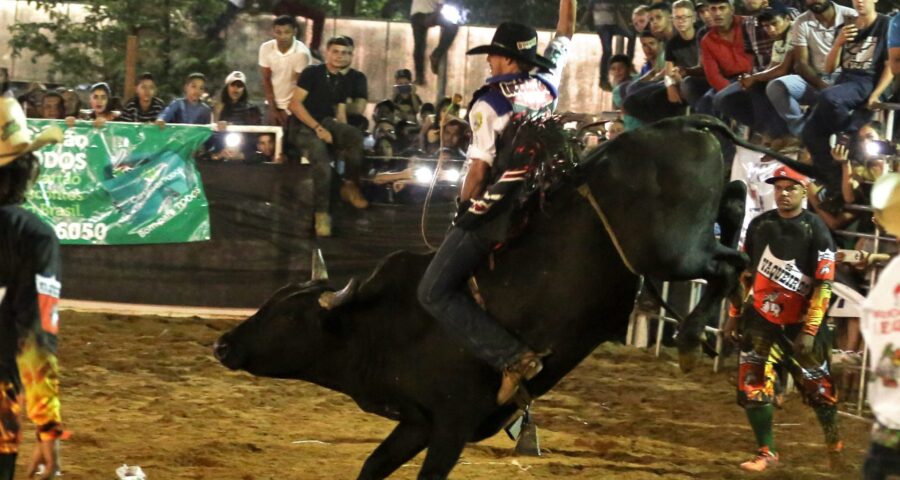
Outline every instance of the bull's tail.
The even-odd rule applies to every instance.
[[[803,163],[772,150],[762,146],[751,143],[737,136],[726,124],[716,117],[702,114],[695,114],[685,117],[677,117],[682,121],[686,123],[691,127],[701,130],[704,129],[713,131],[721,134],[736,144],[751,150],[766,154],[779,162],[804,175],[812,177],[818,177],[819,173],[816,168],[811,165]]]

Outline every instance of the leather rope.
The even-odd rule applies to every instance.
[[[629,261],[625,254],[623,249],[605,214],[591,191],[589,186],[586,183],[581,185],[577,189],[578,193],[588,200],[588,201],[596,213],[610,237],[620,257],[629,271],[637,275],[639,274]]]

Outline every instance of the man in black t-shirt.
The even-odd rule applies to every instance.
[[[344,77],[342,82],[348,95],[346,102],[346,108],[349,124],[358,126],[360,121],[366,122],[364,115],[368,102],[368,83],[366,75],[362,72],[351,67],[355,46],[352,38],[347,36],[343,36],[350,45],[350,56],[341,56],[339,66]]]
[[[819,217],[803,208],[802,202],[806,195],[806,178],[787,167],[779,167],[766,182],[773,184],[777,208],[755,217],[748,227],[744,247],[751,260],[745,276],[752,287],[752,294],[743,305],[733,305],[729,314],[729,321],[724,330],[730,337],[739,317],[741,323],[740,360],[737,389],[738,403],[744,408],[757,442],[758,453],[752,460],[742,463],[741,468],[748,471],[762,471],[779,462],[773,434],[774,363],[786,363],[807,403],[813,408],[824,432],[828,453],[838,456],[843,448],[838,434],[836,397],[823,346],[815,341],[829,303],[835,265],[834,245],[828,229]]]
[[[47,144],[61,141],[64,133],[56,127],[49,127],[32,139],[21,107],[13,98],[0,99],[0,220],[0,480],[13,480],[21,432],[20,417],[23,403],[26,407],[27,415],[37,427],[37,443],[26,474],[30,479],[41,466],[44,471],[36,478],[53,479],[59,475],[59,443],[64,434],[60,413],[59,386],[59,368],[56,355],[58,327],[57,305],[61,288],[59,243],[54,231],[37,217],[20,206],[39,171],[39,160],[33,152]]]
[[[691,0],[677,0],[672,7],[672,22],[676,32],[672,39],[666,43],[665,54],[667,75],[665,80],[668,100],[672,103],[686,103],[691,106],[693,113],[712,113],[712,106],[709,97],[705,106],[699,101],[711,88],[706,79],[700,59],[699,46],[699,36],[695,28],[696,13]]]
[[[887,38],[889,18],[875,11],[875,0],[862,0],[855,4],[859,14],[855,20],[846,24],[837,26],[835,40],[826,60],[825,73],[831,73],[840,68],[841,72],[834,84],[822,91],[802,132],[802,139],[810,153],[817,171],[817,178],[823,181],[828,188],[834,191],[840,191],[841,167],[832,161],[829,137],[833,134],[844,131],[853,133],[870,120],[873,112],[868,108],[877,101],[893,79],[893,74],[885,65],[887,58]]]
[[[357,208],[366,208],[368,203],[359,190],[358,183],[363,155],[363,136],[359,130],[347,124],[346,100],[350,95],[345,77],[341,73],[341,67],[352,53],[352,43],[345,37],[334,37],[327,42],[325,63],[308,67],[300,74],[289,109],[292,114],[288,122],[287,147],[288,161],[296,161],[305,155],[313,167],[315,230],[317,237],[331,236],[331,220],[329,212],[331,176],[332,172],[328,144],[339,151],[345,163],[344,181],[340,190],[341,198]]]

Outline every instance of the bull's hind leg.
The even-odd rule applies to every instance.
[[[359,480],[372,480],[386,478],[405,463],[425,448],[428,443],[430,427],[421,424],[401,421],[392,432],[372,453],[367,459],[358,477]]]
[[[738,179],[727,184],[722,193],[720,201],[717,221],[721,227],[720,243],[727,247],[736,248],[739,240],[744,218],[747,190],[746,184]]]

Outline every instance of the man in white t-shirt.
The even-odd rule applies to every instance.
[[[267,104],[268,121],[270,125],[284,126],[287,119],[290,115],[288,109],[300,72],[310,64],[310,51],[303,43],[296,38],[297,26],[296,21],[292,16],[282,15],[275,19],[273,26],[273,39],[265,42],[260,46],[258,59],[263,83],[263,88]]]
[[[836,26],[840,25],[857,16],[856,11],[838,4],[830,0],[806,0],[807,11],[795,19],[792,26],[790,42],[794,70],[797,74],[787,75],[771,80],[766,87],[766,94],[778,113],[786,122],[791,135],[799,138],[804,125],[803,112],[800,105],[814,105],[821,90],[830,86],[837,74],[826,74],[825,60],[834,42]]]
[[[890,475],[900,475],[900,257],[895,257],[881,273],[877,283],[863,304],[863,316],[861,320],[861,330],[871,357],[869,364],[871,369],[868,388],[868,401],[876,418],[872,433],[872,440],[868,456],[865,462],[863,474],[865,479],[882,479]],[[893,235],[900,235],[900,173],[890,173],[878,180],[873,188],[871,196],[876,218],[880,226]]]
[[[455,38],[459,27],[453,20],[445,17],[441,12],[443,5],[443,0],[412,0],[410,15],[410,21],[413,32],[414,46],[415,85],[425,85],[424,64],[424,57],[426,46],[428,29],[434,26],[440,25],[441,31],[439,42],[437,46],[432,52],[429,59],[432,72],[436,75],[439,62],[446,53]]]

